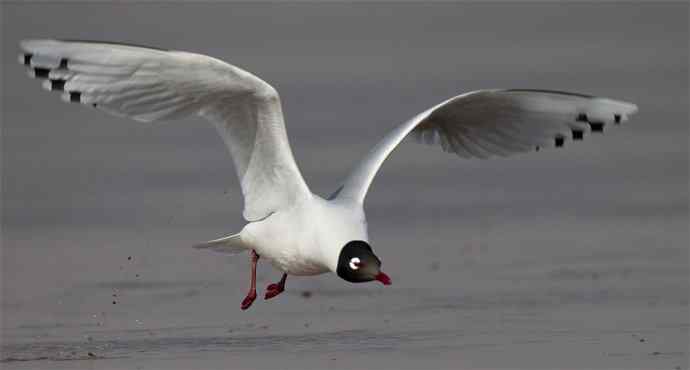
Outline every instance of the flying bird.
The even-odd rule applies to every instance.
[[[231,155],[244,198],[243,216],[247,222],[240,232],[199,244],[196,248],[228,253],[249,252],[251,264],[250,288],[240,307],[245,311],[256,299],[256,267],[260,257],[268,260],[283,275],[279,281],[266,287],[265,300],[284,292],[287,275],[315,275],[331,272],[351,283],[377,281],[389,286],[392,280],[381,269],[381,261],[370,245],[363,203],[372,181],[385,159],[408,135],[425,144],[435,145],[462,158],[486,158],[564,146],[566,142],[582,140],[591,133],[602,132],[606,126],[620,124],[637,111],[636,105],[621,101],[562,91],[527,89],[491,89],[468,92],[450,98],[422,112],[393,129],[376,144],[325,199],[312,193],[303,178],[291,152],[278,93],[273,87],[253,74],[218,59],[194,53],[127,44],[76,40],[22,40],[19,61],[27,67],[30,76],[42,80],[44,89],[60,92],[63,100],[88,106],[112,114],[146,122],[181,119],[193,115],[204,117],[216,128]]]

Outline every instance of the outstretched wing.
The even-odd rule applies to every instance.
[[[249,221],[260,219],[310,193],[293,158],[285,129],[279,96],[270,85],[248,72],[219,60],[207,56],[179,51],[172,51],[121,44],[84,41],[27,40],[20,43],[25,53],[20,56],[20,62],[27,66],[32,77],[43,79],[43,86],[49,90],[61,92],[64,100],[91,106],[109,113],[144,122],[179,119],[194,114],[207,118],[217,129],[232,156],[244,197],[245,205],[243,215]]]
[[[603,132],[604,127],[611,124],[620,124],[637,111],[637,106],[629,103],[579,94],[546,90],[511,89],[507,90],[480,90],[453,97],[423,112],[393,130],[382,139],[354,169],[331,197],[362,203],[373,179],[385,159],[409,133],[420,142],[432,145],[440,144],[444,151],[454,153],[463,158],[488,158],[494,156],[503,156],[550,147],[561,147],[568,141],[582,140],[589,132]]]

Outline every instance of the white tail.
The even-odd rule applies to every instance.
[[[232,235],[209,241],[198,244],[193,246],[193,248],[198,249],[210,250],[215,252],[231,254],[235,254],[250,249],[242,240],[240,233]]]

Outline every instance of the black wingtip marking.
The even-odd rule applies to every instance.
[[[51,84],[51,91],[64,91],[65,80],[57,79],[52,79],[50,80]]]
[[[23,64],[26,66],[30,66],[33,55],[33,54],[28,53],[23,55]]]
[[[45,68],[35,67],[34,70],[34,75],[36,78],[40,78],[45,79],[49,77],[49,75],[50,69]]]
[[[67,70],[68,68],[68,60],[63,58],[63,59],[60,60],[59,69]]]
[[[572,130],[572,136],[573,140],[583,140],[583,131],[581,130],[574,130],[576,129]]]
[[[576,117],[576,121],[579,122],[588,122],[588,116],[586,114],[582,113]]]
[[[76,91],[71,91],[73,92],[69,92],[69,98],[70,102],[74,102],[77,103],[81,102],[81,93]]]
[[[555,146],[558,147],[562,147],[564,144],[564,137],[562,136],[559,136],[555,137]]]
[[[599,132],[597,133],[603,132],[604,123],[602,122],[590,122],[591,131],[594,132]]]
[[[619,114],[615,114],[614,117],[614,121],[616,124],[620,124],[621,122],[621,115]]]

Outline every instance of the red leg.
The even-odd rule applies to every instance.
[[[267,286],[267,289],[265,295],[265,300],[270,299],[276,296],[282,292],[284,292],[287,275],[287,273],[283,273],[281,280],[277,283],[274,283]]]
[[[256,293],[256,267],[260,256],[253,250],[251,252],[251,280],[249,292],[242,302],[241,307],[242,311],[248,309],[252,304],[256,298],[257,294]]]

